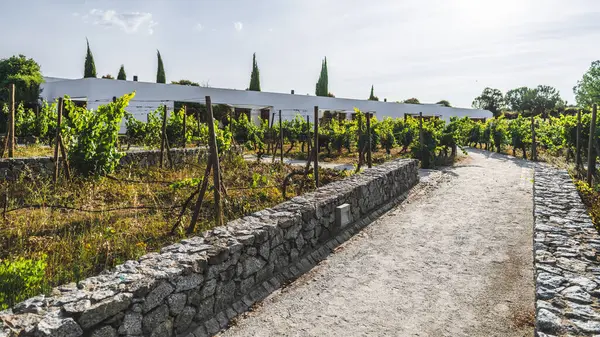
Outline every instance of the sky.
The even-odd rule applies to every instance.
[[[120,64],[124,65],[129,79],[136,74],[144,82],[155,82],[157,65],[156,50],[161,50],[168,82],[185,79],[219,88],[245,89],[249,84],[253,52],[257,55],[263,91],[314,95],[322,59],[327,56],[329,75],[329,91],[337,97],[367,99],[373,84],[377,96],[393,102],[415,97],[423,103],[434,103],[445,98],[454,106],[469,107],[473,99],[487,86],[504,91],[521,86],[550,85],[556,87],[568,103],[574,103],[573,87],[594,60],[600,59],[600,0],[376,0],[372,1],[356,0],[154,0],[87,1],[81,0],[0,0],[0,58],[23,54],[36,60],[47,77],[82,78],[87,37],[94,56],[98,76],[109,74],[116,77]]]

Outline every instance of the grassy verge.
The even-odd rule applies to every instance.
[[[85,278],[130,259],[134,259],[186,237],[185,230],[191,216],[191,204],[184,214],[182,224],[175,232],[170,233],[183,204],[195,189],[205,170],[205,163],[190,163],[176,170],[146,169],[123,169],[111,177],[60,182],[56,188],[47,180],[0,182],[0,193],[7,201],[0,224],[0,309],[47,290],[51,287]],[[228,192],[224,208],[227,221],[284,202],[280,188],[285,176],[294,169],[287,165],[246,162],[239,155],[222,160],[223,181]],[[209,191],[205,198],[196,232],[207,230],[213,226],[213,195]],[[298,180],[287,190],[289,197],[315,189],[308,176],[307,181]],[[321,180],[323,184],[345,178],[345,174],[330,170],[322,170]]]

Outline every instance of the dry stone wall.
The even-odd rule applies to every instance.
[[[0,159],[0,180],[17,180],[20,176],[31,177],[45,177],[52,176],[54,169],[54,161],[52,157],[31,157],[27,158],[22,158]],[[144,150],[142,151],[129,151],[121,158],[119,166],[122,167],[133,166],[142,167],[159,166],[160,150]],[[191,158],[195,158],[206,153],[206,148],[187,148],[185,149],[171,149],[171,155],[175,166],[178,165]],[[165,153],[165,163],[167,161]]]
[[[135,336],[168,337],[172,336],[193,337],[211,336],[227,326],[229,321],[285,283],[307,271],[326,256],[338,245],[403,198],[418,181],[418,162],[414,160],[396,160],[381,165],[349,178],[323,186],[315,191],[234,221],[198,236],[164,248],[160,252],[148,254],[136,261],[130,261],[98,276],[56,288],[51,296],[39,296],[20,303],[10,310],[0,313],[0,337],[26,336],[97,337]],[[335,221],[336,206],[344,205],[344,215],[349,221]]]
[[[593,224],[568,173],[548,166],[538,165],[535,170],[534,195],[534,243],[536,290],[536,336],[542,337],[557,336],[597,336],[600,332],[600,269],[598,250],[600,252],[600,236]]]

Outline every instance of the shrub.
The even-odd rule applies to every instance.
[[[12,307],[17,303],[47,290],[45,278],[46,256],[42,255],[41,259],[35,260],[25,259],[21,257],[12,261],[6,260],[0,260],[0,310],[6,309]]]
[[[68,160],[72,168],[82,175],[87,176],[93,175],[98,176],[112,173],[118,164],[123,154],[116,148],[121,121],[125,115],[125,108],[133,97],[134,93],[125,95],[106,105],[99,106],[96,111],[75,106],[68,96],[64,104],[70,118],[66,118],[63,130],[68,146]]]
[[[224,130],[219,128],[219,122],[216,120],[214,120],[214,126],[217,143],[217,148],[220,155],[225,152],[230,150],[232,137],[229,130]],[[200,141],[204,144],[209,144],[209,128],[207,124],[202,124],[200,128]]]

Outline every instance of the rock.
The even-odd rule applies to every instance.
[[[594,321],[588,321],[572,320],[572,321],[576,327],[580,329],[584,332],[589,334],[592,333],[596,334],[600,333],[600,322]]]
[[[128,308],[131,303],[132,294],[126,293],[122,293],[93,305],[83,312],[78,320],[78,322],[83,329],[87,329]]]
[[[168,295],[169,295],[176,289],[167,282],[162,282],[147,295],[143,307],[143,312],[147,312],[151,310],[162,303]]]
[[[554,289],[560,287],[563,282],[565,282],[565,278],[561,276],[544,272],[542,272],[538,274],[537,279],[537,283],[549,289]]]
[[[176,317],[174,324],[175,330],[176,328],[177,333],[181,333],[187,330],[192,322],[193,319],[196,314],[196,310],[192,307],[189,306],[184,308],[180,314]]]
[[[246,278],[260,270],[266,263],[265,261],[257,257],[248,257],[243,263],[243,271],[242,278]]]
[[[591,296],[590,294],[586,292],[579,286],[572,286],[563,290],[561,293],[565,298],[574,302],[578,303],[587,304],[592,303]]]
[[[537,321],[536,323],[537,329],[543,332],[553,334],[560,332],[561,328],[561,322],[558,316],[551,312],[545,309],[539,309],[537,313],[537,318],[536,316]]]
[[[128,312],[125,316],[121,326],[119,328],[119,334],[124,335],[142,335],[142,323],[143,315],[140,313],[132,312]]]
[[[209,335],[213,335],[219,332],[220,330],[220,326],[216,318],[213,318],[206,322],[205,321],[205,325],[207,332],[208,330]]]
[[[37,326],[37,336],[42,337],[78,337],[83,335],[83,331],[79,325],[71,318],[67,318],[63,319],[54,317],[46,317],[41,320]]]
[[[210,297],[206,299],[205,299],[200,303],[197,306],[198,311],[196,316],[196,320],[201,321],[208,317],[212,316],[214,313],[214,309],[215,299],[214,297]]]
[[[117,337],[117,332],[113,327],[109,326],[105,326],[103,327],[98,329],[94,331],[91,335],[91,337]]]
[[[37,314],[44,314],[46,311],[45,307],[47,306],[47,301],[44,295],[33,297],[17,304],[12,308],[13,313],[16,314],[30,313]]]
[[[75,302],[68,303],[63,306],[64,311],[72,315],[81,313],[85,311],[90,307],[91,307],[91,301],[86,299],[87,300],[83,300]]]
[[[171,320],[167,320],[156,327],[152,332],[150,336],[151,337],[171,337],[173,334],[173,325]]]
[[[142,330],[144,334],[149,334],[156,330],[162,323],[166,321],[169,315],[169,310],[167,304],[160,306],[152,311],[148,313],[143,317],[142,324]]]
[[[197,287],[201,284],[203,280],[203,276],[199,274],[193,273],[192,274],[183,276],[180,276],[177,281],[176,286],[175,292],[180,292],[192,289]]]
[[[187,301],[187,297],[185,294],[181,293],[171,294],[167,299],[167,302],[169,306],[170,312],[172,316],[176,316],[177,315],[182,311],[185,306]]]
[[[194,337],[210,337],[205,327],[204,326],[200,326],[196,329],[195,329],[193,333]]]
[[[576,284],[584,288],[588,292],[593,290],[597,287],[597,283],[593,281],[588,278],[582,276],[578,276],[578,277],[571,278],[570,277],[569,282],[573,284]]]

